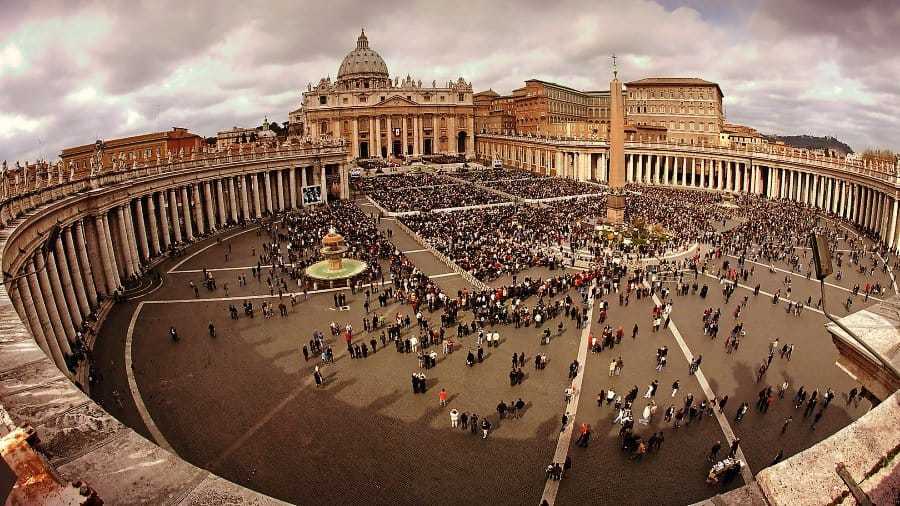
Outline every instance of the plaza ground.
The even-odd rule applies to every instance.
[[[108,411],[146,436],[151,436],[130,392],[124,358],[126,337],[133,318],[133,374],[141,398],[161,435],[182,458],[235,482],[283,500],[303,504],[327,498],[330,503],[450,503],[538,504],[545,484],[544,468],[552,460],[558,439],[569,365],[577,355],[581,332],[568,322],[564,334],[541,347],[536,328],[497,327],[502,339],[499,348],[487,348],[484,362],[467,369],[464,349],[439,359],[437,367],[428,371],[428,393],[412,395],[410,374],[419,371],[415,354],[398,354],[390,344],[363,360],[350,359],[342,342],[333,342],[337,362],[325,367],[326,387],[314,388],[311,372],[313,361],[305,362],[299,350],[316,329],[327,332],[328,322],[352,323],[358,336],[362,334],[363,294],[347,294],[350,311],[333,310],[333,292],[320,293],[290,309],[289,317],[229,319],[227,308],[253,296],[254,307],[271,298],[265,284],[250,275],[263,241],[253,229],[225,231],[222,244],[210,239],[188,248],[186,256],[166,261],[156,268],[163,276],[163,286],[148,295],[114,307],[96,343],[95,360],[105,376],[91,393]],[[662,423],[662,413],[670,400],[676,407],[688,392],[701,401],[703,394],[670,329],[651,333],[651,299],[632,300],[624,307],[612,295],[608,323],[626,328],[626,339],[612,350],[588,354],[581,398],[573,424],[590,423],[595,434],[588,449],[570,447],[573,466],[559,486],[557,503],[690,504],[720,492],[703,481],[710,466],[705,457],[716,439],[728,444],[715,417],[673,431]],[[788,457],[830,435],[866,411],[868,401],[849,407],[842,396],[857,384],[835,365],[837,354],[824,327],[825,317],[811,308],[794,317],[766,296],[740,287],[726,305],[713,265],[711,275],[697,278],[710,286],[709,296],[674,296],[673,322],[693,354],[703,354],[702,370],[716,396],[728,395],[727,418],[754,473],[768,465],[781,448]],[[596,407],[596,393],[610,387],[623,394],[635,384],[641,391],[634,409],[637,419],[648,382],[657,377],[659,413],[649,427],[635,423],[635,432],[644,436],[663,429],[666,439],[662,449],[637,462],[621,451],[612,407]],[[803,384],[807,389],[831,387],[838,395],[815,430],[787,400],[778,402],[765,416],[752,410],[758,389],[789,381],[788,398]],[[758,266],[746,285],[774,294],[790,276],[794,300],[818,299],[818,285],[811,280]],[[491,418],[495,428],[488,438],[450,429],[448,409],[438,406],[437,393],[443,387],[450,393],[450,407]],[[408,256],[450,294],[470,286],[426,250]],[[845,268],[845,278],[826,288],[831,312],[843,316],[847,289],[873,281]],[[724,339],[733,323],[732,310],[746,294],[750,301],[742,316],[748,334],[735,354],[725,354]],[[791,362],[776,357],[761,383],[756,383],[755,372],[773,338],[796,345]],[[719,339],[703,336],[701,314],[708,307],[722,307]],[[521,397],[528,405],[521,419],[498,420],[495,405]],[[523,385],[509,386],[510,355],[523,352],[528,358]],[[422,247],[387,218],[380,226],[394,230],[392,242],[402,251],[418,251]],[[194,296],[188,281],[200,285],[202,268],[215,269],[219,289]],[[669,366],[660,374],[655,371],[655,349],[669,347]],[[625,364],[621,377],[608,377],[608,361],[620,355]],[[752,406],[744,422],[734,423],[734,411],[743,400]],[[533,370],[533,356],[540,351],[551,358],[546,370]],[[396,305],[375,310],[390,315],[412,309]],[[175,326],[183,339],[175,344],[168,338],[168,326]],[[878,301],[857,296],[853,311]],[[795,417],[785,436],[779,434],[785,416]],[[669,397],[673,380],[682,382],[676,399]],[[878,269],[876,276],[884,286],[891,286],[889,277]],[[207,337],[208,322],[216,324],[217,338]],[[635,322],[641,329],[633,341],[629,331]],[[248,286],[238,286],[237,275],[247,275]],[[598,336],[601,327],[594,318],[591,331]],[[230,243],[233,249],[227,262],[223,248]],[[556,274],[538,268],[537,275]],[[739,477],[728,488],[743,484]]]

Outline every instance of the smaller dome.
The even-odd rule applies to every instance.
[[[368,41],[363,30],[358,38],[356,48],[346,55],[341,64],[338,72],[337,79],[339,80],[351,78],[359,76],[369,76],[385,78],[389,78],[388,70],[384,61],[377,52],[369,48]]]

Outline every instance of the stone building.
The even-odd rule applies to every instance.
[[[472,86],[462,78],[445,84],[433,80],[430,86],[410,77],[391,79],[385,62],[377,52],[370,48],[364,31],[358,38],[356,46],[343,60],[334,81],[329,77],[321,79],[317,85],[309,85],[307,91],[303,93],[301,107],[289,114],[291,124],[304,124],[304,135],[314,137],[322,135],[345,138],[350,146],[351,158],[362,158],[460,153],[470,157],[474,156],[474,110]]]
[[[769,143],[767,139],[763,136],[754,128],[742,125],[735,124],[723,123],[719,136],[721,146],[725,147],[740,146],[755,146]]]
[[[650,140],[669,139],[678,142],[715,145],[726,141],[719,136],[724,122],[723,95],[718,85],[701,79],[655,77],[626,83],[625,99],[626,133],[629,137]],[[558,137],[607,138],[610,119],[610,94],[609,90],[583,91],[559,84],[531,78],[509,95],[494,97],[488,118],[484,122],[486,132],[497,133],[509,132]]]
[[[572,137],[605,137],[608,129],[610,111],[609,98],[609,91],[582,91],[559,84],[537,79],[526,80],[524,87],[516,89],[509,95],[495,97],[488,118],[484,123],[486,132],[514,132],[536,135]]]
[[[131,166],[134,162],[141,163],[147,163],[159,159],[164,161],[168,159],[170,153],[173,157],[182,152],[186,157],[201,150],[203,138],[196,134],[189,132],[186,128],[174,127],[171,131],[158,132],[108,140],[99,140],[95,143],[63,149],[60,156],[65,167],[70,167],[74,163],[74,172],[76,177],[90,174],[90,159],[97,151],[98,143],[102,144],[103,152],[103,167],[106,168],[112,165],[112,159],[119,159],[124,155],[125,163]]]
[[[251,143],[259,141],[275,141],[277,136],[269,127],[269,123],[266,117],[261,128],[242,128],[235,126],[231,129],[218,132],[216,138],[216,149],[226,149],[235,144],[240,144]]]
[[[627,90],[626,113],[631,123],[668,128],[668,138],[675,141],[704,145],[719,145],[720,135],[724,122],[723,94],[719,84],[696,78],[662,77],[652,77],[626,83]]]
[[[487,130],[492,105],[495,99],[501,96],[491,89],[473,94],[475,132],[480,133]]]

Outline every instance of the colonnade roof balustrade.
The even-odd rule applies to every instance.
[[[631,139],[625,141],[625,148],[630,151],[643,149],[650,150],[662,150],[736,158],[749,158],[766,162],[827,169],[873,179],[900,187],[900,168],[887,162],[877,163],[867,163],[862,160],[850,160],[843,158],[826,156],[808,150],[777,145],[738,145],[733,147],[689,144],[670,142],[655,142]],[[608,149],[608,140],[599,137],[589,138],[565,137],[561,138],[539,136],[517,135],[494,133],[484,133],[476,135],[481,139],[486,140],[492,139],[545,145],[549,147],[595,148]]]
[[[126,164],[120,169],[104,168],[98,175],[84,175],[75,179],[60,163],[53,164],[47,163],[32,165],[18,170],[11,170],[0,179],[0,227],[4,226],[13,218],[24,210],[89,189],[94,189],[130,181],[144,177],[178,173],[195,169],[219,167],[264,161],[286,161],[295,159],[346,156],[349,148],[342,139],[328,139],[322,142],[266,148],[261,144],[248,144],[240,152],[224,151],[199,152],[187,157],[174,157],[170,160]],[[29,171],[27,176],[20,171]],[[28,203],[23,203],[22,199],[28,199]],[[18,182],[14,179],[18,173]]]

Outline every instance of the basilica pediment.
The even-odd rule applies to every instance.
[[[417,103],[404,97],[397,95],[395,95],[375,104],[375,107],[407,106],[412,105],[418,105]]]

